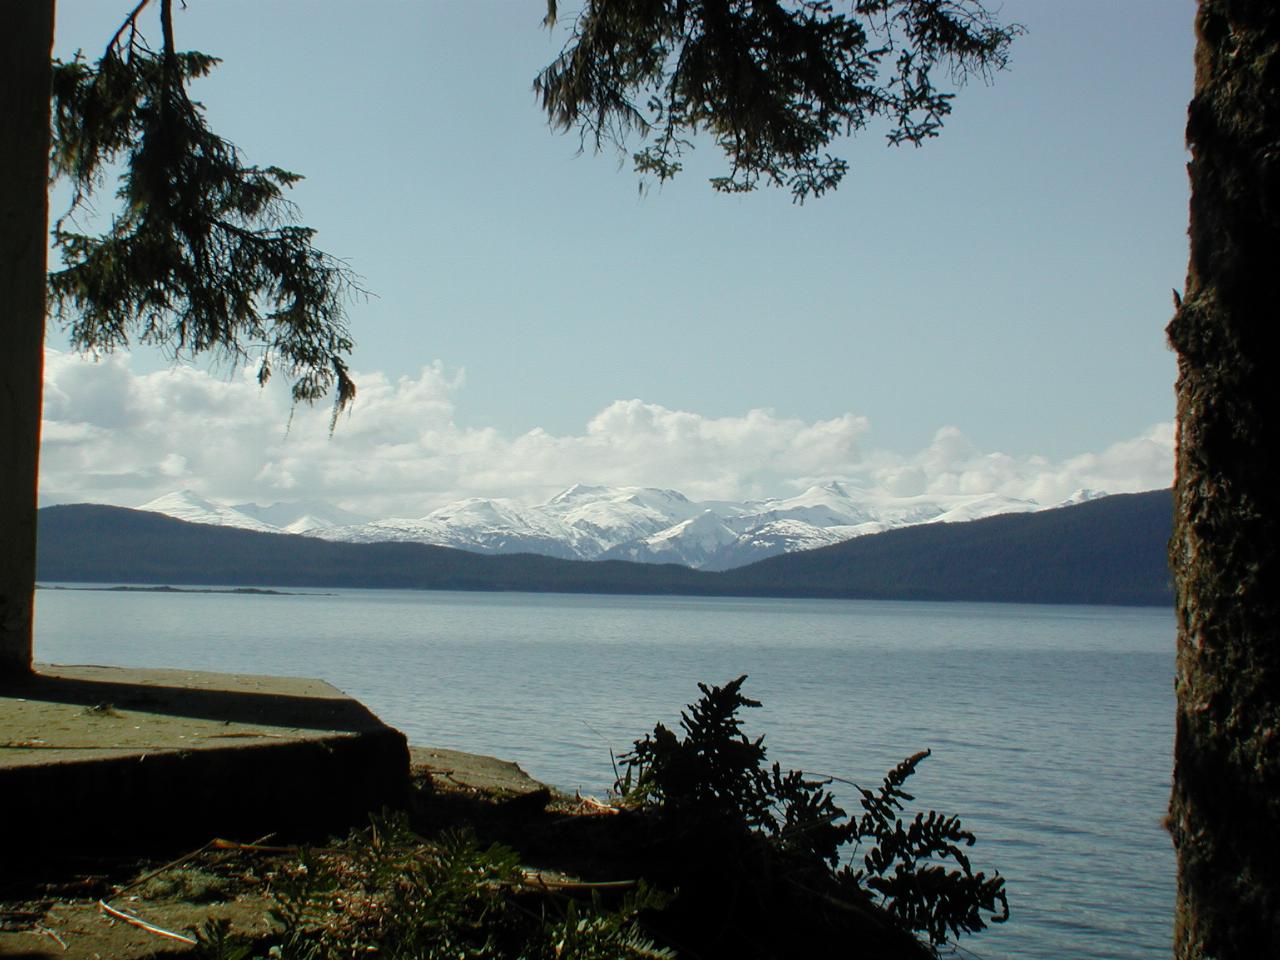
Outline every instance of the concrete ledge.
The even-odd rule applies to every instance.
[[[15,850],[129,852],[201,843],[217,835],[247,840],[273,832],[283,838],[314,836],[364,822],[366,811],[406,805],[410,766],[405,738],[355,701],[323,681],[165,670],[39,665],[34,676],[0,681],[0,847]]]
[[[416,775],[426,774],[437,786],[443,784],[448,789],[461,789],[502,797],[515,797],[538,793],[551,793],[548,786],[532,778],[514,762],[443,748],[411,745],[409,749],[411,768]]]

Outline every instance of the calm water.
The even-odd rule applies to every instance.
[[[973,857],[977,869],[999,869],[1007,880],[1013,919],[963,942],[975,955],[991,958],[1149,958],[1169,955],[1174,866],[1170,843],[1160,824],[1170,788],[1174,619],[1169,611],[1121,608],[829,601],[585,597],[553,595],[370,591],[298,596],[115,593],[41,590],[37,600],[37,658],[48,662],[164,666],[323,677],[358,698],[416,742],[502,756],[558,787],[602,794],[613,781],[609,750],[621,753],[659,720],[673,726],[700,681],[717,683],[748,673],[747,693],[765,704],[747,715],[748,733],[764,733],[771,757],[785,765],[876,786],[889,767],[920,748],[934,749],[910,783],[920,805],[959,815],[980,838]]]

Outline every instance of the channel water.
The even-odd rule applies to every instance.
[[[976,869],[998,869],[1006,879],[1012,915],[1008,922],[961,941],[965,954],[988,958],[1152,958],[1170,954],[1175,862],[1162,822],[1170,785],[1173,713],[1174,625],[1171,610],[1139,608],[343,590],[276,595],[114,592],[42,589],[37,596],[36,658],[46,662],[168,667],[322,677],[357,698],[415,742],[504,757],[561,789],[603,795],[615,779],[612,761],[659,721],[675,728],[682,707],[698,696],[697,682],[718,684],[747,673],[745,692],[764,705],[744,715],[748,734],[764,734],[771,761],[873,787],[897,761],[925,747],[933,751],[908,784],[918,807],[958,815],[979,839],[971,854]],[[850,787],[832,784],[847,809],[857,808]]]

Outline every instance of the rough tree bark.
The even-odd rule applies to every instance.
[[[1280,449],[1280,392],[1272,344],[1279,314],[1275,285],[1280,275],[1280,4],[1273,0],[1201,0],[1198,12],[1195,93],[1188,115],[1187,139],[1191,152],[1190,260],[1184,297],[1167,331],[1178,354],[1178,441],[1174,531],[1170,549],[1177,594],[1178,639],[1175,768],[1169,823],[1178,855],[1178,896],[1175,919],[1175,956],[1180,960],[1280,957],[1280,482],[1268,458]]]
[[[41,412],[47,245],[50,76],[54,12],[54,0],[24,0],[6,5],[0,35],[0,465],[0,678],[31,671],[37,493],[37,466]]]

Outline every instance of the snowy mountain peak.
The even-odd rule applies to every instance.
[[[646,542],[652,545],[671,544],[680,541],[695,543],[701,547],[717,547],[737,540],[738,534],[729,527],[720,516],[710,510],[706,510],[696,516],[673,526],[648,538]]]
[[[852,499],[860,495],[866,497],[867,491],[854,487],[848,483],[837,480],[831,480],[810,488],[811,491],[825,491],[844,499]]]
[[[203,510],[214,512],[220,507],[189,489],[185,489],[160,496],[137,508],[157,512],[163,512],[167,509],[180,509]]]
[[[896,496],[870,491],[844,480],[829,480],[791,497],[745,502],[693,502],[677,491],[650,487],[571,486],[544,503],[532,505],[510,499],[471,498],[447,504],[418,519],[386,519],[368,522],[339,509],[315,502],[270,505],[216,503],[187,490],[157,498],[142,507],[191,521],[279,532],[300,533],[331,540],[358,542],[397,541],[428,543],[487,553],[529,552],[574,559],[616,559],[679,564],[710,569],[728,569],[775,554],[813,548],[896,527],[922,523],[969,520],[1001,513],[1042,509],[1038,503],[993,494]],[[1076,497],[1092,500],[1093,491],[1079,491]]]
[[[1040,504],[1031,500],[1018,499],[992,493],[978,496],[956,504],[934,518],[932,522],[963,522],[999,514],[1036,511],[1044,508]]]
[[[1106,491],[1096,490],[1089,488],[1079,488],[1059,504],[1059,506],[1067,506],[1082,503],[1108,495]]]
[[[605,553],[601,558],[657,563],[676,563],[700,568],[712,561],[721,549],[736,542],[740,536],[725,523],[724,519],[712,510],[708,509],[648,537],[617,545]]]
[[[602,486],[583,484],[574,484],[547,501],[547,505],[561,505],[576,501],[596,498],[610,489]]]
[[[253,503],[232,504],[230,508],[266,524],[293,532],[302,532],[312,529],[369,522],[369,517],[351,512],[321,501],[306,500],[277,502],[264,506]]]
[[[159,497],[137,508],[157,512],[192,522],[238,527],[266,532],[306,533],[319,529],[365,523],[368,518],[320,501],[279,502],[264,506],[253,503],[224,504],[209,500],[190,490],[182,490]]]
[[[190,490],[182,490],[155,498],[137,509],[161,513],[190,522],[237,527],[254,530],[271,532],[278,529],[275,525],[263,522],[228,505],[216,503],[204,498]]]
[[[325,517],[305,513],[279,528],[287,533],[298,534],[310,533],[319,530],[328,529],[342,525]]]
[[[657,509],[669,509],[673,506],[680,508],[691,505],[689,500],[682,494],[677,491],[655,488],[632,488],[630,495],[626,497],[627,502]]]

